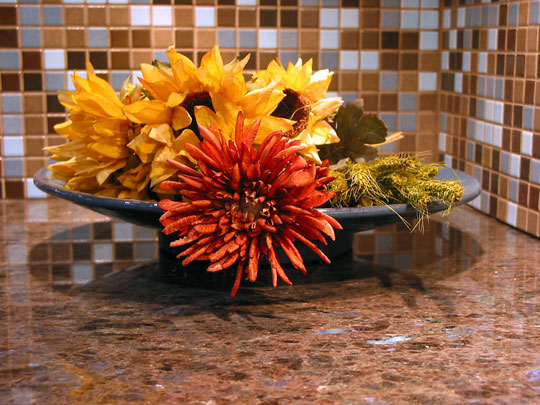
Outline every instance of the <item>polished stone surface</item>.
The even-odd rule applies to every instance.
[[[155,234],[139,227],[113,222],[69,203],[53,199],[45,201],[1,201],[0,206],[1,229],[0,234],[0,403],[135,403],[266,404],[315,403],[319,404],[450,403],[536,404],[540,399],[540,241],[465,207],[457,208],[448,220],[437,215],[419,232],[411,234],[402,226],[392,226],[357,235],[354,254],[339,258],[328,266],[310,265],[308,276],[294,275],[295,286],[268,287],[264,278],[254,286],[242,286],[236,299],[228,298],[229,280],[217,278],[199,288],[192,286],[199,276],[173,283],[160,280],[151,259],[156,253]]]

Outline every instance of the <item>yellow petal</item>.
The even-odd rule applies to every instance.
[[[153,97],[163,101],[167,101],[171,92],[180,92],[181,90],[178,86],[173,77],[168,74],[161,69],[153,65],[147,64],[141,64],[141,72],[144,78],[143,80],[139,79],[146,89],[151,93]]]
[[[172,126],[174,130],[179,130],[187,127],[191,124],[192,120],[191,116],[189,114],[185,108],[181,107],[177,107],[173,109],[172,120]]]
[[[171,122],[171,109],[167,108],[165,104],[158,100],[141,100],[129,105],[124,106],[124,113],[127,118],[133,122],[141,124],[141,123],[148,124],[158,124]]]
[[[110,175],[116,171],[124,167],[126,163],[126,160],[121,160],[104,168],[99,171],[96,176],[96,179],[99,185],[103,185]]]
[[[332,73],[326,69],[315,72],[311,77],[309,84],[306,85],[302,92],[303,95],[308,98],[313,102],[325,97],[333,75],[333,71]]]
[[[185,94],[181,94],[176,92],[172,92],[169,96],[166,103],[167,107],[171,108],[175,107],[179,105],[183,102],[185,98]]]
[[[195,132],[189,129],[186,129],[174,140],[173,145],[174,150],[178,152],[179,155],[187,157],[190,161],[195,162],[195,160],[189,153],[186,149],[186,144],[191,144],[195,146],[199,146],[199,140]]]
[[[174,137],[173,131],[170,126],[166,124],[162,124],[151,128],[149,134],[149,138],[166,145],[171,147]]]
[[[319,100],[313,104],[312,103],[311,109],[312,113],[321,118],[325,118],[337,111],[343,103],[343,99],[340,97],[333,97],[331,98],[324,98]]]

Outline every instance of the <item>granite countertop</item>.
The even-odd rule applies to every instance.
[[[218,283],[198,288],[160,280],[155,263],[148,260],[157,252],[153,232],[131,227],[133,236],[126,236],[124,223],[111,223],[106,218],[57,199],[38,201],[1,201],[0,346],[0,403],[122,403],[279,404],[488,403],[507,404],[540,403],[540,242],[467,207],[457,208],[448,220],[436,214],[422,232],[409,233],[403,226],[395,225],[356,235],[353,254],[336,259],[330,266],[310,265],[308,277],[295,276],[295,286],[270,287],[261,282],[253,286],[243,286],[235,299],[228,298],[228,290]]]

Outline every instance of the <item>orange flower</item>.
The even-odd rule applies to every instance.
[[[220,271],[236,264],[236,277],[230,296],[236,295],[243,277],[252,282],[257,278],[259,261],[262,255],[268,257],[271,267],[273,286],[277,285],[278,276],[288,284],[292,284],[278,260],[275,249],[279,247],[286,253],[294,267],[305,273],[306,269],[301,256],[293,243],[298,239],[329,263],[329,258],[309,239],[325,242],[324,234],[334,240],[334,228],[342,229],[337,220],[313,208],[327,202],[334,194],[326,190],[326,186],[333,178],[329,176],[328,161],[319,166],[297,154],[302,148],[300,142],[287,139],[280,130],[269,134],[257,149],[253,143],[257,133],[258,123],[244,129],[244,117],[240,112],[233,134],[228,137],[222,136],[219,130],[198,127],[203,140],[198,147],[186,144],[188,151],[197,162],[199,171],[175,161],[169,162],[179,170],[178,181],[166,181],[161,184],[162,189],[178,190],[184,201],[161,200],[158,206],[167,211],[161,218],[165,234],[179,233],[180,238],[170,246],[180,246],[192,244],[178,256],[185,257],[181,264],[186,265],[195,260],[210,260],[208,271]]]

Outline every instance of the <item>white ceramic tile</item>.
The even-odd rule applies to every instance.
[[[195,23],[196,27],[215,27],[215,9],[212,7],[196,7],[195,14]]]
[[[438,32],[430,31],[422,31],[420,34],[420,49],[423,50],[435,50],[439,49],[438,38]]]
[[[73,283],[78,284],[89,282],[93,279],[92,270],[92,264],[86,263],[74,263],[72,268],[73,272]]]
[[[320,45],[321,49],[338,49],[339,47],[339,32],[336,30],[321,30],[320,33]]]
[[[340,15],[341,19],[340,22],[340,26],[343,28],[358,28],[359,26],[359,9],[345,8],[340,10]]]
[[[320,12],[320,17],[319,26],[322,28],[339,28],[339,9],[335,8],[322,8]]]
[[[450,28],[451,24],[451,10],[446,9],[446,10],[443,11],[443,28]]]
[[[419,6],[419,0],[401,0],[401,7],[404,8],[418,8]]]
[[[408,10],[402,10],[401,13],[401,28],[419,28],[419,13],[418,11]]]
[[[130,6],[131,14],[131,26],[149,26],[151,21],[151,17],[150,6],[134,5]]]
[[[457,30],[450,30],[449,33],[449,49],[456,49],[457,47]]]
[[[172,26],[172,6],[154,6],[152,9],[152,18],[153,26]]]
[[[491,50],[497,50],[497,44],[498,30],[496,29],[489,29],[488,34],[488,49]]]
[[[525,155],[532,156],[532,146],[533,136],[532,132],[527,131],[523,131],[522,133],[521,140],[521,153]]]
[[[422,10],[420,13],[420,28],[423,29],[438,29],[439,25],[439,12],[434,10]]]
[[[99,262],[111,262],[113,259],[113,248],[112,250],[113,244],[111,243],[95,243],[93,246],[94,253],[93,255],[94,261]]]
[[[421,8],[439,8],[440,5],[439,0],[421,0]]]
[[[464,27],[465,25],[465,9],[463,8],[458,8],[457,17],[457,27]]]
[[[516,226],[517,216],[517,207],[516,203],[508,202],[507,207],[507,217],[506,219],[507,223],[513,226]]]
[[[467,51],[468,52],[463,52],[463,65],[462,70],[466,72],[470,72],[471,68],[471,53]]]
[[[454,76],[454,91],[459,93],[463,93],[462,92],[463,74],[461,73],[456,73]]]
[[[44,55],[44,63],[45,69],[49,70],[54,69],[65,69],[64,50],[58,49],[47,49],[43,51]]]
[[[448,70],[449,68],[449,52],[447,51],[443,51],[441,54],[441,66],[442,70]]]
[[[258,31],[259,39],[259,48],[266,49],[273,49],[277,48],[278,37],[277,30],[273,29],[261,29]]]
[[[438,150],[442,152],[446,152],[446,134],[442,132],[440,132],[438,136]]]
[[[360,69],[363,70],[378,70],[379,68],[379,52],[377,51],[362,51],[361,54],[361,64]]]
[[[129,241],[133,240],[133,225],[129,224],[130,223],[118,222],[114,222],[113,225],[113,240],[116,241]]]
[[[484,139],[485,143],[492,145],[493,145],[493,125],[488,123],[485,123],[484,130]]]
[[[257,0],[237,0],[237,5],[240,6],[256,6],[257,4]]]
[[[495,146],[500,147],[498,148],[502,147],[502,127],[498,125],[493,125],[493,133],[492,144]]]
[[[46,193],[45,193],[36,187],[33,181],[34,180],[29,178],[25,180],[26,184],[26,197],[30,199],[37,199],[44,198],[46,197]]]
[[[478,72],[481,73],[487,73],[487,53],[483,52],[480,52],[478,56]]]
[[[437,73],[433,72],[420,72],[419,74],[419,78],[418,82],[420,91],[433,91],[437,90]]]
[[[445,154],[444,159],[444,163],[446,167],[452,167],[452,156],[450,155]]]
[[[494,119],[494,102],[491,100],[486,100],[484,110],[484,116],[486,120],[493,121]]]
[[[8,157],[13,157],[24,156],[24,151],[23,140],[22,136],[3,136],[3,156]]]
[[[515,177],[519,177],[520,176],[520,172],[521,156],[516,154],[511,154],[510,157],[510,174]]]
[[[504,104],[501,102],[494,102],[494,122],[501,124],[503,123],[503,118]]]
[[[358,70],[359,66],[359,52],[357,51],[341,51],[340,54],[340,69],[347,70]]]
[[[484,140],[484,122],[476,120],[475,119],[475,124],[474,139],[478,141],[483,142]]]

